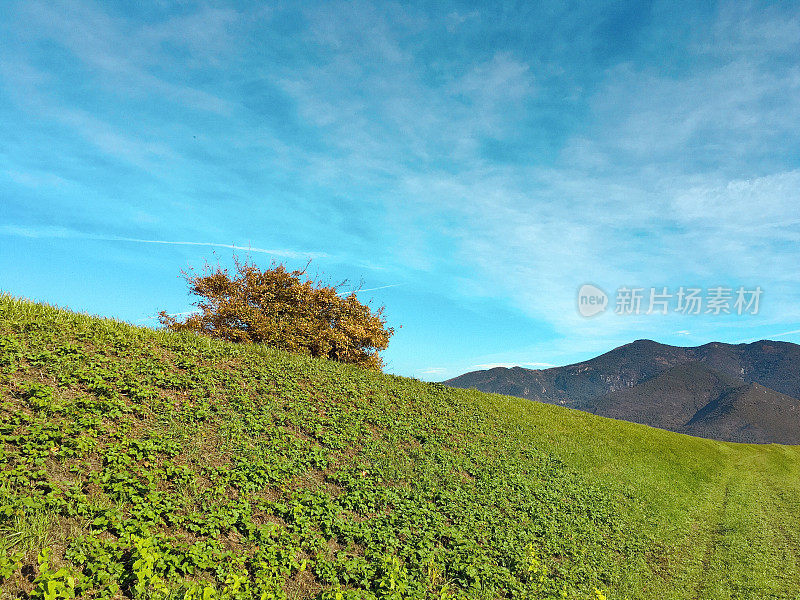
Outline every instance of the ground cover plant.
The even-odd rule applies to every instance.
[[[735,445],[698,439],[519,399],[448,388],[331,361],[299,356],[253,344],[235,344],[185,332],[158,332],[6,297],[0,298],[0,598],[388,598],[797,598],[800,593],[800,454],[795,447]]]

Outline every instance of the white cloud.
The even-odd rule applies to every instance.
[[[448,32],[452,33],[457,31],[460,26],[469,21],[480,19],[480,14],[476,9],[467,13],[462,13],[458,11],[453,11],[448,14],[445,21]]]
[[[241,17],[234,9],[202,7],[196,12],[174,17],[167,20],[143,26],[138,34],[139,43],[158,50],[165,45],[179,46],[187,50],[191,61],[199,66],[205,64],[219,64],[219,56],[228,54],[236,42],[234,31]],[[263,11],[259,15],[262,19],[268,13]]]
[[[0,234],[17,237],[34,238],[63,238],[80,237],[79,233],[73,230],[59,226],[19,226],[7,224],[5,225],[0,225]]]
[[[201,46],[207,50],[222,42],[224,25],[235,18],[231,11],[205,10],[185,18],[163,24],[159,27],[138,27],[121,19],[111,17],[98,6],[80,1],[68,2],[31,2],[23,3],[20,17],[27,25],[18,32],[35,40],[46,39],[60,44],[99,75],[97,82],[116,93],[139,97],[155,94],[164,100],[217,114],[228,114],[232,108],[229,102],[203,90],[185,84],[175,83],[175,79],[153,74],[153,70],[169,68],[172,62],[160,44],[168,39],[191,44],[194,53]]]
[[[69,183],[66,179],[55,174],[39,170],[29,170],[25,171],[19,170],[7,170],[2,173],[15,183],[34,188],[47,187],[61,187]]]
[[[800,224],[800,218],[788,218],[800,203],[800,170],[792,170],[749,179],[738,179],[726,181],[710,181],[679,192],[673,199],[673,210],[676,217],[687,224],[705,229],[735,230],[738,235],[775,238],[789,231],[788,226]]]
[[[427,375],[440,375],[446,373],[448,369],[441,367],[430,367],[419,371],[420,374]]]

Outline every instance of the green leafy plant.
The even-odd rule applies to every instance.
[[[55,600],[76,598],[76,589],[82,576],[73,569],[65,566],[57,570],[51,569],[50,560],[51,548],[44,548],[38,557],[39,575],[34,582],[34,588],[30,598],[45,600]]]
[[[148,330],[0,297],[0,335],[15,365],[0,386],[0,596],[50,598],[289,599],[593,599],[714,597],[715,590],[739,590],[742,597],[794,598],[800,591],[793,532],[800,528],[800,448],[733,445],[691,438],[508,397],[457,390],[330,361],[319,361],[254,344],[235,344],[182,332]]]
[[[1,583],[19,569],[26,554],[24,550],[18,549],[15,550],[4,544],[0,544],[0,583]]]

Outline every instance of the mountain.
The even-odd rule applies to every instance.
[[[587,411],[603,416],[640,423],[673,431],[720,440],[759,443],[800,444],[800,356],[800,345],[765,340],[748,344],[733,345],[715,342],[696,347],[669,346],[649,340],[638,340],[581,363],[541,370],[533,370],[514,367],[471,372],[443,382],[450,386],[511,395]]]

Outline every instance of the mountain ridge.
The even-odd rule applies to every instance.
[[[698,346],[673,346],[646,339],[639,339],[582,362],[539,370],[497,367],[483,371],[473,371],[445,381],[445,385],[505,394],[586,411],[603,416],[644,424],[672,431],[727,441],[800,444],[800,415],[795,409],[800,397],[800,345],[770,340],[761,340],[747,344],[731,344],[712,342]],[[751,390],[744,395],[750,400],[732,404],[722,404],[723,398],[751,385],[759,385],[757,394]],[[755,401],[763,403],[767,410],[760,412],[747,408]],[[700,419],[699,411],[712,405],[718,408]]]

